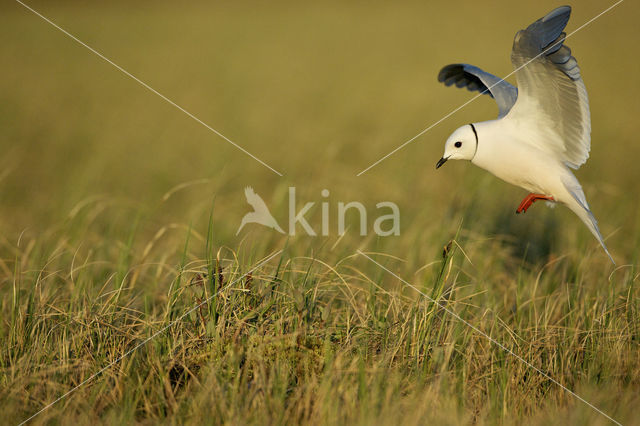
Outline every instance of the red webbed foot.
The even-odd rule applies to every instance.
[[[555,201],[553,197],[547,196],[546,195],[530,193],[523,200],[520,204],[516,211],[517,214],[526,212],[529,207],[536,201],[540,200]]]

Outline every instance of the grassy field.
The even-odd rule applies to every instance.
[[[576,34],[567,42],[578,59],[590,95],[593,126],[591,160],[577,173],[618,266],[614,268],[584,225],[564,207],[549,209],[539,202],[524,215],[513,214],[525,193],[464,162],[433,170],[447,135],[461,124],[494,118],[498,110],[489,98],[477,100],[359,178],[356,174],[473,96],[437,83],[437,72],[445,63],[469,62],[502,76],[512,71],[509,55],[514,33],[561,3],[546,1],[517,4],[504,1],[465,2],[239,3],[229,4],[154,2],[122,3],[35,2],[31,6],[282,173],[279,177],[12,0],[0,5],[0,230],[0,423],[18,424],[62,397],[31,420],[36,424],[259,424],[307,423],[312,424],[613,424],[607,417],[555,384],[555,380],[621,424],[640,424],[640,297],[637,290],[640,236],[637,116],[640,112],[637,3],[626,1]],[[308,216],[313,227],[320,228],[322,200],[330,204],[329,236],[287,236],[253,224],[236,234],[242,216],[250,210],[242,191],[252,185],[283,224],[288,216],[288,187],[295,186],[299,203],[316,202]],[[347,234],[337,235],[337,202],[361,201],[372,215],[378,202],[395,201],[401,210],[400,236],[359,236],[357,218],[349,215]],[[614,2],[585,1],[575,4],[568,30],[573,31]]]

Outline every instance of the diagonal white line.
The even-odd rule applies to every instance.
[[[233,141],[173,101],[114,62],[61,27],[37,11],[20,0],[15,1],[60,31],[79,44],[86,48],[99,57],[141,85],[203,126],[238,149],[275,173],[281,177],[284,175]]]
[[[620,422],[617,421],[563,385],[548,374],[536,367],[514,352],[475,326],[464,319],[458,314],[432,298],[407,281],[402,278],[360,250],[357,250],[357,253],[363,256],[405,284],[413,289],[433,303],[437,305],[455,318],[463,323],[477,333],[488,339],[489,341],[514,357],[519,361],[531,368],[573,396],[599,413],[617,425],[622,426]]]
[[[489,91],[495,86],[499,84],[503,81],[531,63],[542,55],[548,50],[567,39],[590,24],[603,15],[623,2],[625,0],[618,0],[618,1],[570,33],[563,39],[539,54],[511,72],[497,82],[490,86],[484,91],[476,95],[435,122],[424,129],[419,133],[396,148],[360,172],[355,176],[360,176],[412,142],[451,116]]]
[[[213,298],[239,281],[248,274],[251,273],[284,251],[281,249],[274,253],[242,275],[237,279],[226,286],[191,309],[186,312],[178,318],[126,352],[121,356],[104,367],[86,379],[78,385],[62,395],[52,402],[48,404],[33,415],[19,423],[20,426],[28,422],[66,397],[98,376],[111,367],[119,362],[130,354],[146,344],[153,339],[202,306],[206,304]]]

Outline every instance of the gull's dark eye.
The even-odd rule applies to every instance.
[[[454,145],[456,148],[460,148],[462,146],[462,142],[458,141],[457,142],[456,141]]]

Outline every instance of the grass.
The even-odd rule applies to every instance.
[[[355,174],[469,98],[469,93],[439,86],[435,78],[441,65],[465,59],[503,76],[510,71],[508,52],[514,32],[558,4],[551,1],[510,10],[497,0],[489,4],[466,3],[463,15],[443,3],[367,4],[190,5],[178,10],[173,3],[92,5],[33,3],[34,7],[286,175],[282,179],[222,141],[17,5],[2,5],[0,31],[7,41],[0,52],[9,61],[0,83],[0,269],[0,409],[4,422],[18,424],[77,386],[83,385],[33,419],[33,423],[103,423],[520,424],[610,424],[609,420],[442,309],[446,307],[622,424],[637,424],[640,383],[640,301],[637,291],[639,239],[636,158],[640,153],[634,123],[639,89],[627,83],[640,64],[628,52],[637,38],[632,14],[639,7],[627,2],[573,37],[569,44],[580,62],[590,96],[593,118],[593,156],[578,174],[619,267],[614,268],[580,221],[563,207],[551,210],[538,203],[523,216],[512,214],[523,193],[464,163],[432,170],[448,133],[459,124],[494,117],[495,106],[481,98],[363,176]],[[288,186],[296,186],[298,209],[311,200],[310,224],[320,229],[322,189],[329,189],[331,235],[327,237],[285,236],[252,224],[235,236],[241,218],[247,211],[243,187],[252,185],[283,224],[287,220]],[[348,233],[335,235],[337,202],[361,201],[373,215],[377,201],[394,200],[402,211],[400,237],[360,237],[356,217],[348,217]],[[570,31],[597,14],[605,6],[595,1],[575,5]],[[360,254],[360,250],[430,297],[426,298]],[[487,6],[500,11],[483,20]]]
[[[114,264],[99,261],[111,250],[94,247],[86,252],[64,249],[70,241],[59,241],[51,255],[35,240],[21,241],[21,247],[14,247],[13,296],[3,299],[3,373],[2,410],[13,423],[23,419],[122,356],[157,331],[168,329],[36,418],[40,422],[120,422],[155,421],[257,423],[407,422],[519,422],[531,418],[600,421],[599,415],[453,317],[359,257],[349,256],[330,264],[305,256],[294,256],[287,250],[257,270],[248,272],[257,259],[199,241],[196,231],[185,230],[183,259],[175,265],[128,256],[127,243],[115,244],[121,254]],[[466,276],[464,256],[455,246],[415,282],[430,296],[534,365],[621,421],[630,422],[637,399],[639,302],[634,295],[633,270],[620,274],[607,286],[591,285],[580,266],[559,260],[539,270],[522,267],[506,292],[486,291],[480,278]],[[370,254],[395,270],[398,262],[390,257]],[[162,253],[151,240],[140,253]],[[200,245],[214,250],[197,257],[192,250]]]

